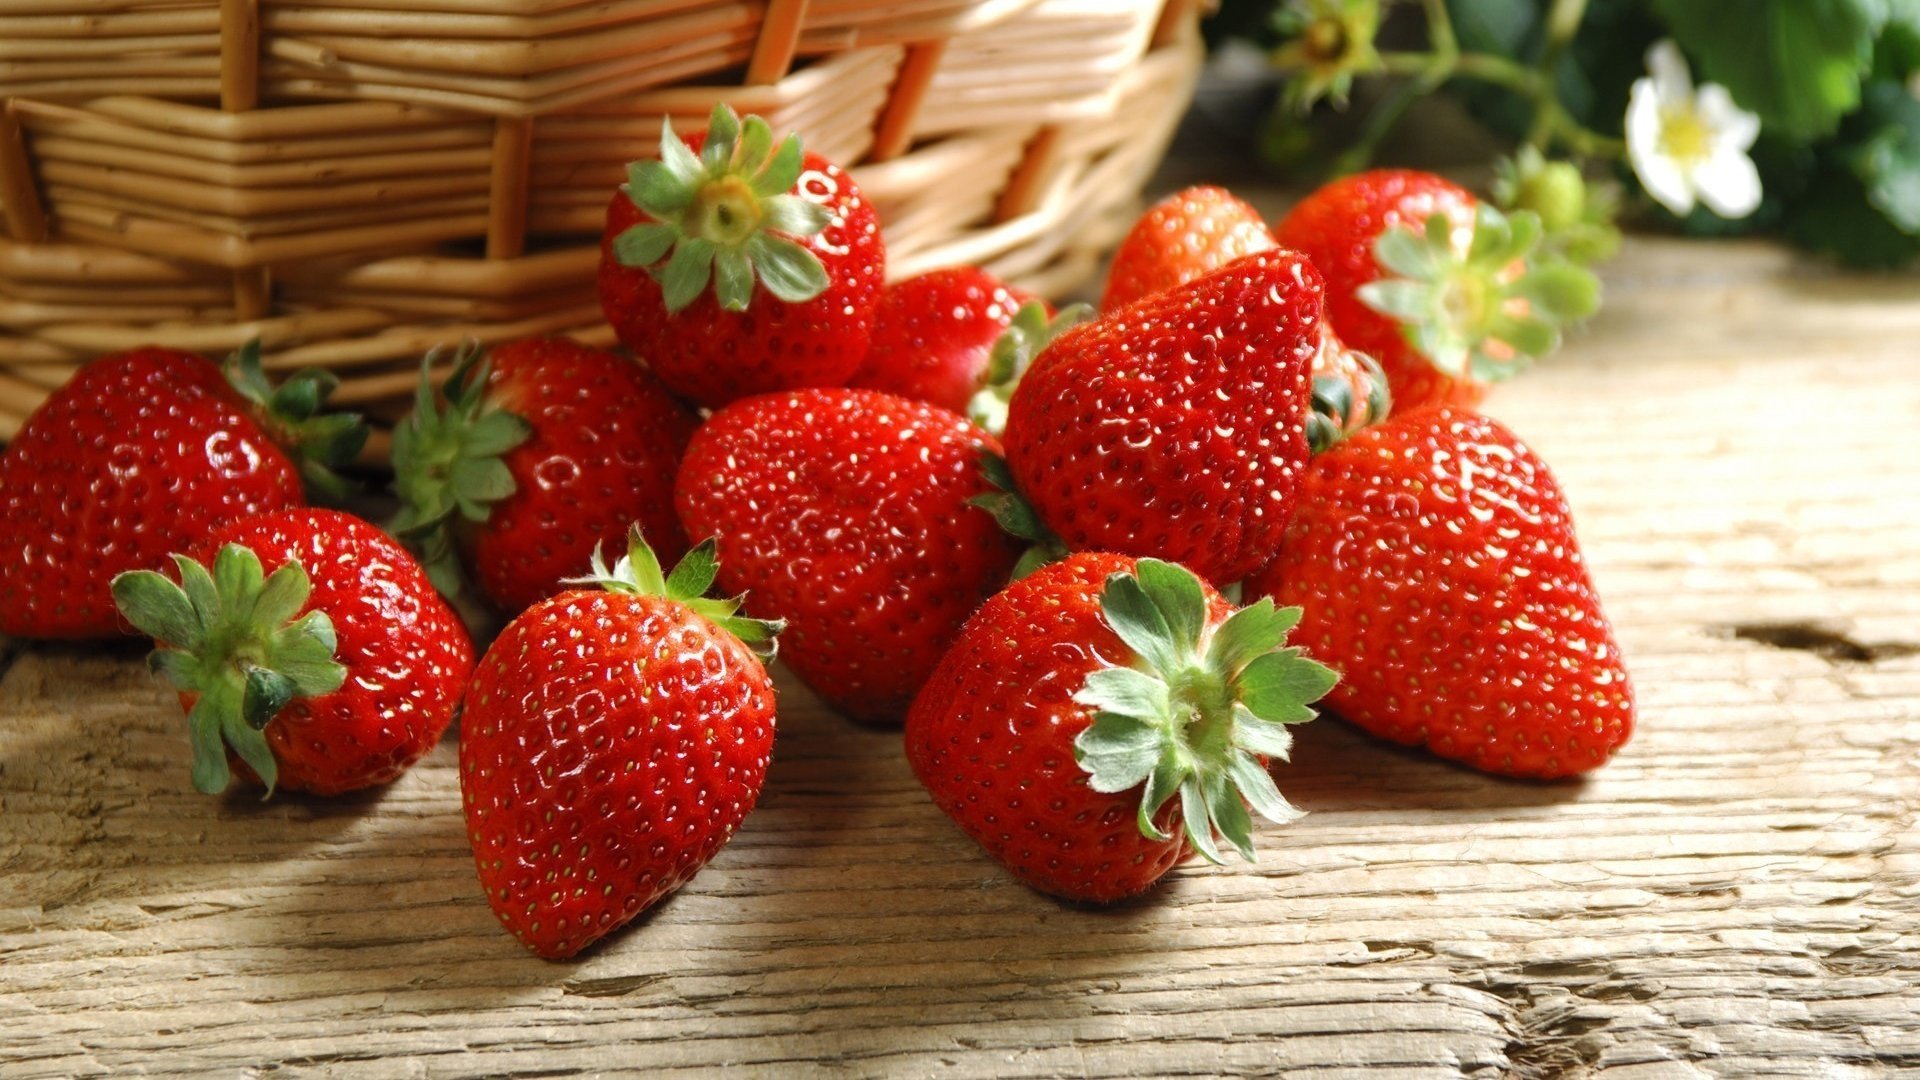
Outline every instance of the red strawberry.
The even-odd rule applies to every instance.
[[[757,116],[740,120],[724,105],[716,107],[707,132],[683,143],[666,125],[659,159],[630,165],[628,184],[610,201],[598,284],[604,311],[620,338],[676,393],[710,407],[752,394],[803,386],[841,385],[856,371],[868,348],[884,278],[884,252],[876,213],[847,173],[819,156],[805,153],[792,134],[775,149],[769,126]]]
[[[394,466],[403,509],[394,529],[420,547],[437,585],[449,593],[458,590],[457,543],[484,593],[499,607],[514,612],[562,589],[566,580],[583,572],[598,545],[620,543],[636,521],[659,551],[676,560],[687,548],[671,503],[677,461],[697,421],[642,368],[624,357],[559,338],[516,340],[494,348],[484,359],[475,349],[462,350],[445,387],[445,408],[435,407],[428,370],[423,370],[418,407],[395,431]]]
[[[1588,272],[1562,260],[1532,259],[1541,233],[1538,216],[1524,210],[1507,218],[1460,187],[1434,174],[1408,170],[1373,170],[1330,182],[1297,204],[1275,230],[1281,244],[1305,253],[1326,278],[1328,319],[1347,344],[1377,358],[1387,374],[1395,402],[1404,410],[1438,402],[1472,406],[1483,398],[1489,382],[1504,379],[1558,346],[1561,324],[1589,316],[1597,304],[1597,281]]]
[[[1316,656],[1344,672],[1344,680],[1328,699],[1329,708],[1376,734],[1504,775],[1553,778],[1600,766],[1631,735],[1635,709],[1628,675],[1582,560],[1567,503],[1546,465],[1498,422],[1470,412],[1431,408],[1401,415],[1361,432],[1313,461],[1301,501],[1276,560],[1247,583],[1251,592],[1306,609],[1298,640]]]
[[[915,702],[905,727],[908,760],[938,806],[1017,877],[1038,889],[1073,900],[1112,901],[1148,889],[1191,849],[1220,862],[1217,834],[1245,858],[1252,859],[1249,808],[1282,823],[1300,816],[1280,795],[1266,769],[1269,758],[1286,758],[1292,740],[1287,725],[1312,719],[1310,704],[1332,685],[1334,673],[1282,644],[1301,612],[1277,610],[1266,600],[1233,613],[1221,596],[1185,569],[1156,560],[1087,552],[1044,567],[989,600],[970,621]]]
[[[295,508],[251,516],[215,529],[197,547],[194,556],[173,556],[180,584],[154,571],[133,571],[113,579],[112,594],[129,622],[158,641],[150,662],[177,687],[193,738],[193,783],[201,792],[218,793],[229,783],[229,754],[267,786],[333,794],[390,782],[433,747],[445,730],[474,659],[468,634],[411,557],[381,530],[349,514],[330,510]]]
[[[1012,288],[978,267],[964,266],[932,271],[891,285],[885,290],[876,313],[871,347],[850,384],[924,401],[964,415],[987,373],[991,349],[1025,303],[1038,303],[1036,298]]]
[[[1277,247],[1274,237],[1255,209],[1223,188],[1201,185],[1181,190],[1155,204],[1138,220],[1115,251],[1100,309],[1109,311],[1208,274],[1245,255]]]
[[[896,722],[969,614],[1007,580],[1018,553],[988,513],[968,504],[986,490],[978,472],[982,450],[998,450],[993,439],[955,414],[918,402],[870,390],[814,388],[742,400],[721,410],[693,437],[676,484],[677,506],[690,536],[717,535],[723,560],[721,583],[729,592],[745,592],[750,613],[786,620],[782,659],[836,709],[863,722]]]
[[[1235,582],[1270,558],[1286,522],[1307,459],[1308,367],[1321,340],[1322,288],[1313,266],[1294,252],[1275,250],[1247,256],[1205,277],[1154,295],[1063,334],[1036,359],[1012,397],[1005,435],[1007,465],[1018,488],[1046,525],[1074,550],[1104,550],[1179,561],[1212,582]]]
[[[731,837],[759,796],[775,738],[774,691],[761,661],[745,642],[766,646],[779,627],[737,616],[737,601],[702,599],[715,571],[713,543],[698,546],[667,576],[635,529],[628,554],[611,572],[595,555],[592,580],[603,588],[579,588],[542,601],[511,621],[479,663],[463,702],[460,756],[464,811],[482,888],[501,923],[530,949],[547,959],[570,956],[628,921],[689,880]]]
[[[186,549],[209,529],[245,515],[302,504],[301,477],[338,491],[328,467],[355,457],[366,435],[353,416],[317,414],[335,379],[318,372],[299,373],[274,390],[261,372],[257,345],[248,346],[222,366],[190,354],[155,347],[104,357],[88,364],[32,414],[0,459],[0,633],[29,638],[105,638],[125,632],[110,595],[110,582],[119,572],[160,567],[170,552]]]

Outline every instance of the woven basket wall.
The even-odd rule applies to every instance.
[[[760,114],[853,170],[882,217],[892,279],[953,263],[976,263],[1041,294],[1056,295],[1084,281],[1134,212],[1137,195],[1187,102],[1201,58],[1190,0],[240,0],[4,0],[0,19],[0,440],[84,359],[152,342],[218,354],[259,335],[273,368],[323,364],[343,376],[340,400],[387,416],[406,397],[424,349],[469,335],[485,342],[554,331],[610,343],[592,284],[604,206],[630,158],[653,152],[664,113],[682,130],[698,127],[717,100]]]

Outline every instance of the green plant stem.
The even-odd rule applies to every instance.
[[[1454,78],[1467,78],[1501,87],[1526,98],[1533,105],[1534,115],[1526,143],[1540,147],[1557,140],[1582,156],[1619,158],[1625,151],[1624,141],[1595,132],[1579,124],[1563,107],[1555,92],[1553,72],[1584,16],[1587,0],[1556,0],[1548,15],[1548,35],[1538,65],[1531,66],[1494,54],[1461,51],[1444,0],[1423,0],[1432,48],[1428,51],[1381,53],[1381,71],[1408,79],[1376,107],[1358,141],[1335,161],[1335,173],[1353,172],[1365,167],[1384,140],[1415,101]]]

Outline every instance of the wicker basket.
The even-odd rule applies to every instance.
[[[848,163],[883,218],[892,278],[955,262],[978,263],[1025,287],[1054,296],[1084,280],[1123,225],[1188,98],[1200,60],[1193,0],[74,0],[5,0],[0,21],[0,440],[84,359],[151,341],[216,354],[259,335],[273,367],[322,364],[342,375],[341,400],[386,416],[406,397],[422,350],[466,335],[485,341],[553,331],[609,342],[592,283],[605,202],[629,159],[655,146],[663,113],[693,128],[720,99],[802,133],[811,148]]]

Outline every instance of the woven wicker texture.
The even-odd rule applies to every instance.
[[[1142,184],[1186,104],[1201,57],[1188,0],[134,0],[10,0],[0,8],[0,439],[87,358],[152,342],[217,354],[260,336],[272,367],[325,365],[345,380],[337,399],[388,416],[410,389],[422,351],[467,336],[487,342],[546,332],[609,343],[592,284],[604,207],[628,160],[654,151],[663,115],[691,129],[720,101],[760,114],[853,170],[883,219],[892,279],[953,263],[977,263],[1031,290],[1054,296],[1082,282],[1131,216]]]

